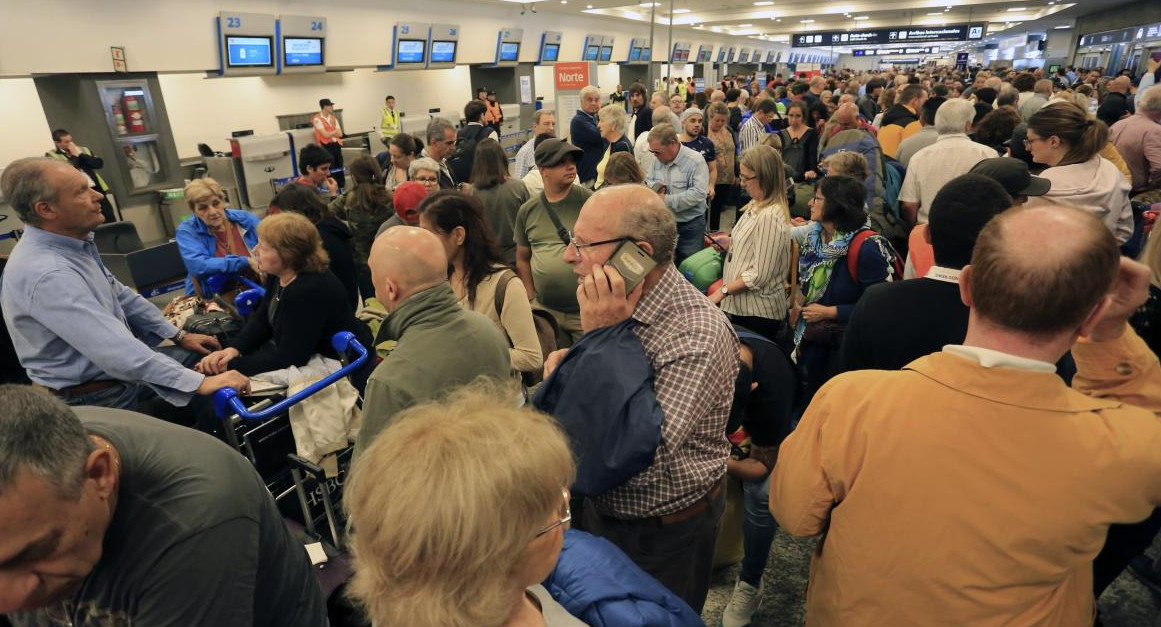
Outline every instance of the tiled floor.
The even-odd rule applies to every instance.
[[[805,592],[810,558],[815,540],[794,538],[779,530],[764,578],[765,588],[762,605],[751,623],[753,627],[796,627],[803,624]],[[1101,617],[1104,627],[1161,627],[1161,598],[1136,580],[1132,575],[1125,573],[1103,594],[1100,603]],[[735,565],[717,572],[701,617],[709,627],[718,627],[721,615],[735,584],[739,568]],[[1151,553],[1158,554],[1159,545],[1156,541]]]

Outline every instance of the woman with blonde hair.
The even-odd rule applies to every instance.
[[[359,456],[351,470],[344,497],[353,530],[351,540],[356,570],[349,589],[375,625],[419,627],[501,627],[521,625],[583,626],[538,585],[554,570],[570,518],[568,489],[576,473],[572,455],[563,432],[552,419],[528,409],[515,409],[506,393],[466,387],[441,403],[415,406],[398,415]]]
[[[259,218],[244,210],[227,208],[224,191],[216,180],[206,177],[192,181],[184,188],[184,197],[193,216],[183,221],[176,229],[175,239],[189,274],[186,281],[186,294],[194,294],[194,280],[202,280],[217,273],[244,274],[257,281],[257,263],[250,252],[257,243],[256,229]]]
[[[711,301],[719,305],[732,321],[774,341],[783,329],[790,306],[788,283],[791,267],[791,230],[786,199],[786,180],[781,159],[775,148],[759,144],[743,152],[739,161],[740,183],[752,200],[739,212],[740,216],[731,234],[730,250],[723,268],[723,286],[709,296]]]
[[[241,332],[230,343],[230,347],[206,355],[194,368],[200,373],[215,374],[234,369],[247,376],[304,365],[317,353],[335,359],[339,358],[331,345],[331,336],[340,331],[351,331],[365,347],[370,347],[372,339],[367,326],[356,319],[347,306],[345,288],[328,268],[329,260],[316,227],[309,219],[298,213],[285,212],[265,217],[258,225],[258,244],[253,252],[260,268],[266,276],[266,294],[260,307],[250,316]],[[361,391],[371,368],[365,368],[363,372],[352,377],[352,384]]]
[[[605,184],[605,172],[610,158],[613,154],[624,152],[632,154],[634,148],[625,137],[627,117],[623,107],[616,104],[610,104],[601,108],[598,114],[598,129],[606,145],[606,149],[603,156],[596,169],[597,173],[595,188],[599,188]]]

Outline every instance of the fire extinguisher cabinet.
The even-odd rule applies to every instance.
[[[114,153],[110,156],[119,166],[124,184],[130,194],[154,191],[168,187],[163,147],[159,143],[158,121],[149,82],[142,80],[123,80],[119,81],[97,81],[96,85],[110,135],[114,145]]]

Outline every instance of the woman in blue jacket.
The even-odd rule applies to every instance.
[[[223,191],[219,183],[208,177],[191,181],[184,189],[184,196],[194,216],[180,223],[176,231],[176,240],[189,274],[186,281],[186,294],[194,294],[193,279],[202,280],[214,274],[248,274],[253,280],[258,278],[257,264],[250,251],[257,245],[257,227],[259,219],[245,210],[227,209]]]

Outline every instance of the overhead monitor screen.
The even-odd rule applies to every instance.
[[[607,62],[611,60],[612,56],[613,48],[612,46],[603,46],[600,50],[600,55],[599,60],[603,62]]]
[[[431,48],[431,55],[430,59],[431,63],[455,63],[457,41],[432,41]]]
[[[284,65],[288,67],[321,66],[324,62],[322,38],[307,38],[285,37],[283,41],[284,55]]]
[[[425,46],[426,42],[421,40],[412,40],[404,39],[398,41],[397,47],[396,62],[400,64],[411,64],[424,63],[425,59]]]
[[[271,37],[261,36],[257,37],[247,36],[227,36],[226,40],[227,52],[227,66],[232,67],[273,67],[273,57],[272,53],[273,41]]]
[[[542,60],[546,62],[554,62],[558,60],[559,44],[545,44],[543,51]]]
[[[515,43],[505,42],[500,44],[500,51],[499,60],[502,62],[513,62],[518,60],[520,43]]]
[[[583,60],[588,61],[596,61],[598,58],[600,50],[600,47],[595,45],[591,45],[586,48],[585,54]]]
[[[640,47],[633,47],[631,51],[629,60],[632,62],[636,62],[641,60],[641,56],[642,50]]]
[[[642,48],[641,57],[641,61],[650,61],[651,57],[651,48]]]

